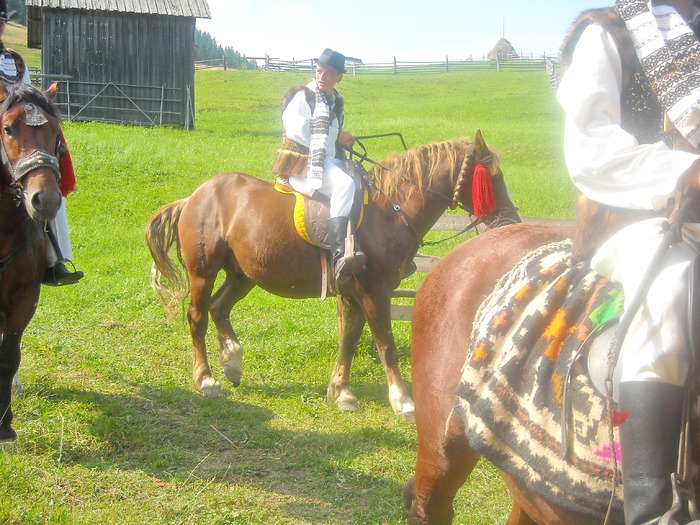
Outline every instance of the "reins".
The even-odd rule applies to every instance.
[[[363,149],[364,153],[359,152],[349,147],[344,146],[351,156],[355,156],[388,172],[392,173],[423,191],[431,194],[447,202],[451,210],[458,207],[471,215],[474,214],[458,201],[458,197],[461,192],[461,188],[466,181],[466,172],[472,157],[466,153],[461,166],[457,184],[455,186],[452,197],[446,195],[421,184],[411,178],[388,167],[368,157],[364,146],[356,137],[356,142]],[[399,204],[379,188],[373,180],[365,176],[366,183],[384,196],[391,205],[393,210],[401,217],[406,225],[412,230],[420,247],[438,245],[463,234],[483,223],[483,219],[477,218],[457,233],[438,241],[426,242],[417,230],[412,220]],[[477,159],[477,162],[490,159],[490,155],[484,159]],[[497,213],[503,212],[505,208],[498,208]]]

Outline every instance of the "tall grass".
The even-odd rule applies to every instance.
[[[357,413],[341,414],[323,396],[336,355],[336,322],[334,301],[280,299],[255,289],[234,311],[231,318],[245,351],[243,384],[236,390],[224,382],[225,396],[207,400],[192,391],[190,341],[182,317],[168,324],[148,285],[150,259],[142,237],[146,220],[161,205],[186,196],[208,178],[221,171],[243,171],[270,179],[269,170],[280,136],[279,103],[287,88],[308,81],[305,75],[228,71],[203,71],[196,74],[197,129],[193,131],[86,123],[63,123],[78,174],[78,190],[67,199],[76,263],[87,275],[77,286],[43,290],[40,307],[24,338],[21,376],[27,393],[13,403],[18,441],[0,451],[0,523],[90,524],[94,523],[391,524],[406,521],[400,495],[403,483],[412,473],[416,448],[415,427],[396,418],[388,405],[385,378],[366,330],[354,363],[351,380],[363,408]],[[347,128],[356,135],[400,131],[411,146],[474,133],[478,128],[501,152],[507,181],[523,215],[571,217],[574,192],[564,170],[561,153],[561,117],[545,74],[475,72],[423,77],[345,77],[339,88],[347,99]],[[481,464],[457,499],[456,523],[491,524],[506,521],[509,497],[490,464]],[[398,322],[394,326],[404,377],[410,381],[410,325]],[[366,140],[370,155],[378,160],[401,147],[396,138]],[[444,254],[454,242],[432,248],[431,253]],[[212,362],[216,362],[215,336],[209,336]]]

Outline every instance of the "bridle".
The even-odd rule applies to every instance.
[[[448,203],[450,209],[460,208],[473,216],[473,211],[465,207],[461,201],[461,197],[464,185],[470,180],[473,174],[473,168],[479,163],[483,164],[492,160],[492,155],[481,157],[477,151],[474,144],[470,142],[467,146],[458,178],[451,195],[446,195],[422,184],[403,174],[395,171],[378,162],[371,159],[364,153],[357,152],[351,148],[346,148],[352,156],[356,156],[362,161],[366,161],[398,176],[423,191],[431,194]],[[419,243],[419,247],[437,245],[459,236],[475,228],[480,224],[484,223],[484,219],[478,217],[459,232],[446,238],[433,242],[425,242],[407,213],[402,209],[400,205],[379,189],[373,180],[365,175],[364,179],[366,183],[384,196],[390,203],[394,211],[399,214],[404,222],[411,230]],[[499,205],[490,216],[497,216],[504,211],[513,210]],[[361,147],[366,151],[365,147],[360,143]]]
[[[59,157],[65,148],[57,135],[57,144],[56,149],[58,156],[53,155],[43,150],[36,150],[30,154],[20,158],[13,164],[9,158],[4,143],[0,137],[0,160],[11,177],[10,189],[18,207],[22,203],[23,187],[23,180],[31,172],[41,168],[49,168],[54,174],[58,182],[61,177],[59,163]],[[25,107],[32,106],[25,110],[27,117],[26,123],[31,126],[39,126],[48,122],[43,112],[33,104],[25,102]],[[0,280],[4,271],[26,246],[29,239],[28,234],[9,254],[0,260]]]
[[[22,157],[13,163],[9,158],[3,140],[0,139],[0,161],[10,175],[12,181],[9,186],[14,190],[13,193],[16,200],[20,203],[22,198],[23,188],[22,184],[25,177],[30,173],[38,169],[47,168],[53,172],[58,182],[61,177],[59,163],[59,157],[65,148],[57,135],[56,142],[56,149],[57,155],[53,155],[43,150],[36,150],[30,154]],[[25,101],[26,124],[33,127],[37,127],[46,124],[48,120],[42,111],[35,105]]]

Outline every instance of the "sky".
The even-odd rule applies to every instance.
[[[447,56],[450,60],[479,59],[488,53],[504,35],[519,54],[556,54],[562,39],[575,17],[587,8],[612,6],[614,0],[351,0],[207,0],[212,19],[197,19],[197,28],[210,34],[223,47],[232,47],[246,57],[269,57],[284,60],[303,60],[317,57],[328,47],[366,63],[390,63],[395,57],[399,61],[442,61]]]

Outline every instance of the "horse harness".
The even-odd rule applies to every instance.
[[[59,163],[59,157],[66,151],[58,136],[56,148],[58,157],[42,150],[36,150],[30,154],[20,158],[13,164],[8,157],[4,142],[0,139],[0,160],[11,176],[12,180],[10,187],[17,206],[20,207],[23,192],[22,181],[31,172],[41,168],[49,168],[54,174],[57,181],[61,178]],[[31,103],[25,103],[25,121],[27,125],[34,127],[46,124],[48,120],[40,108]],[[8,266],[21,252],[25,248],[30,236],[26,236],[12,252],[0,260],[0,279]]]

